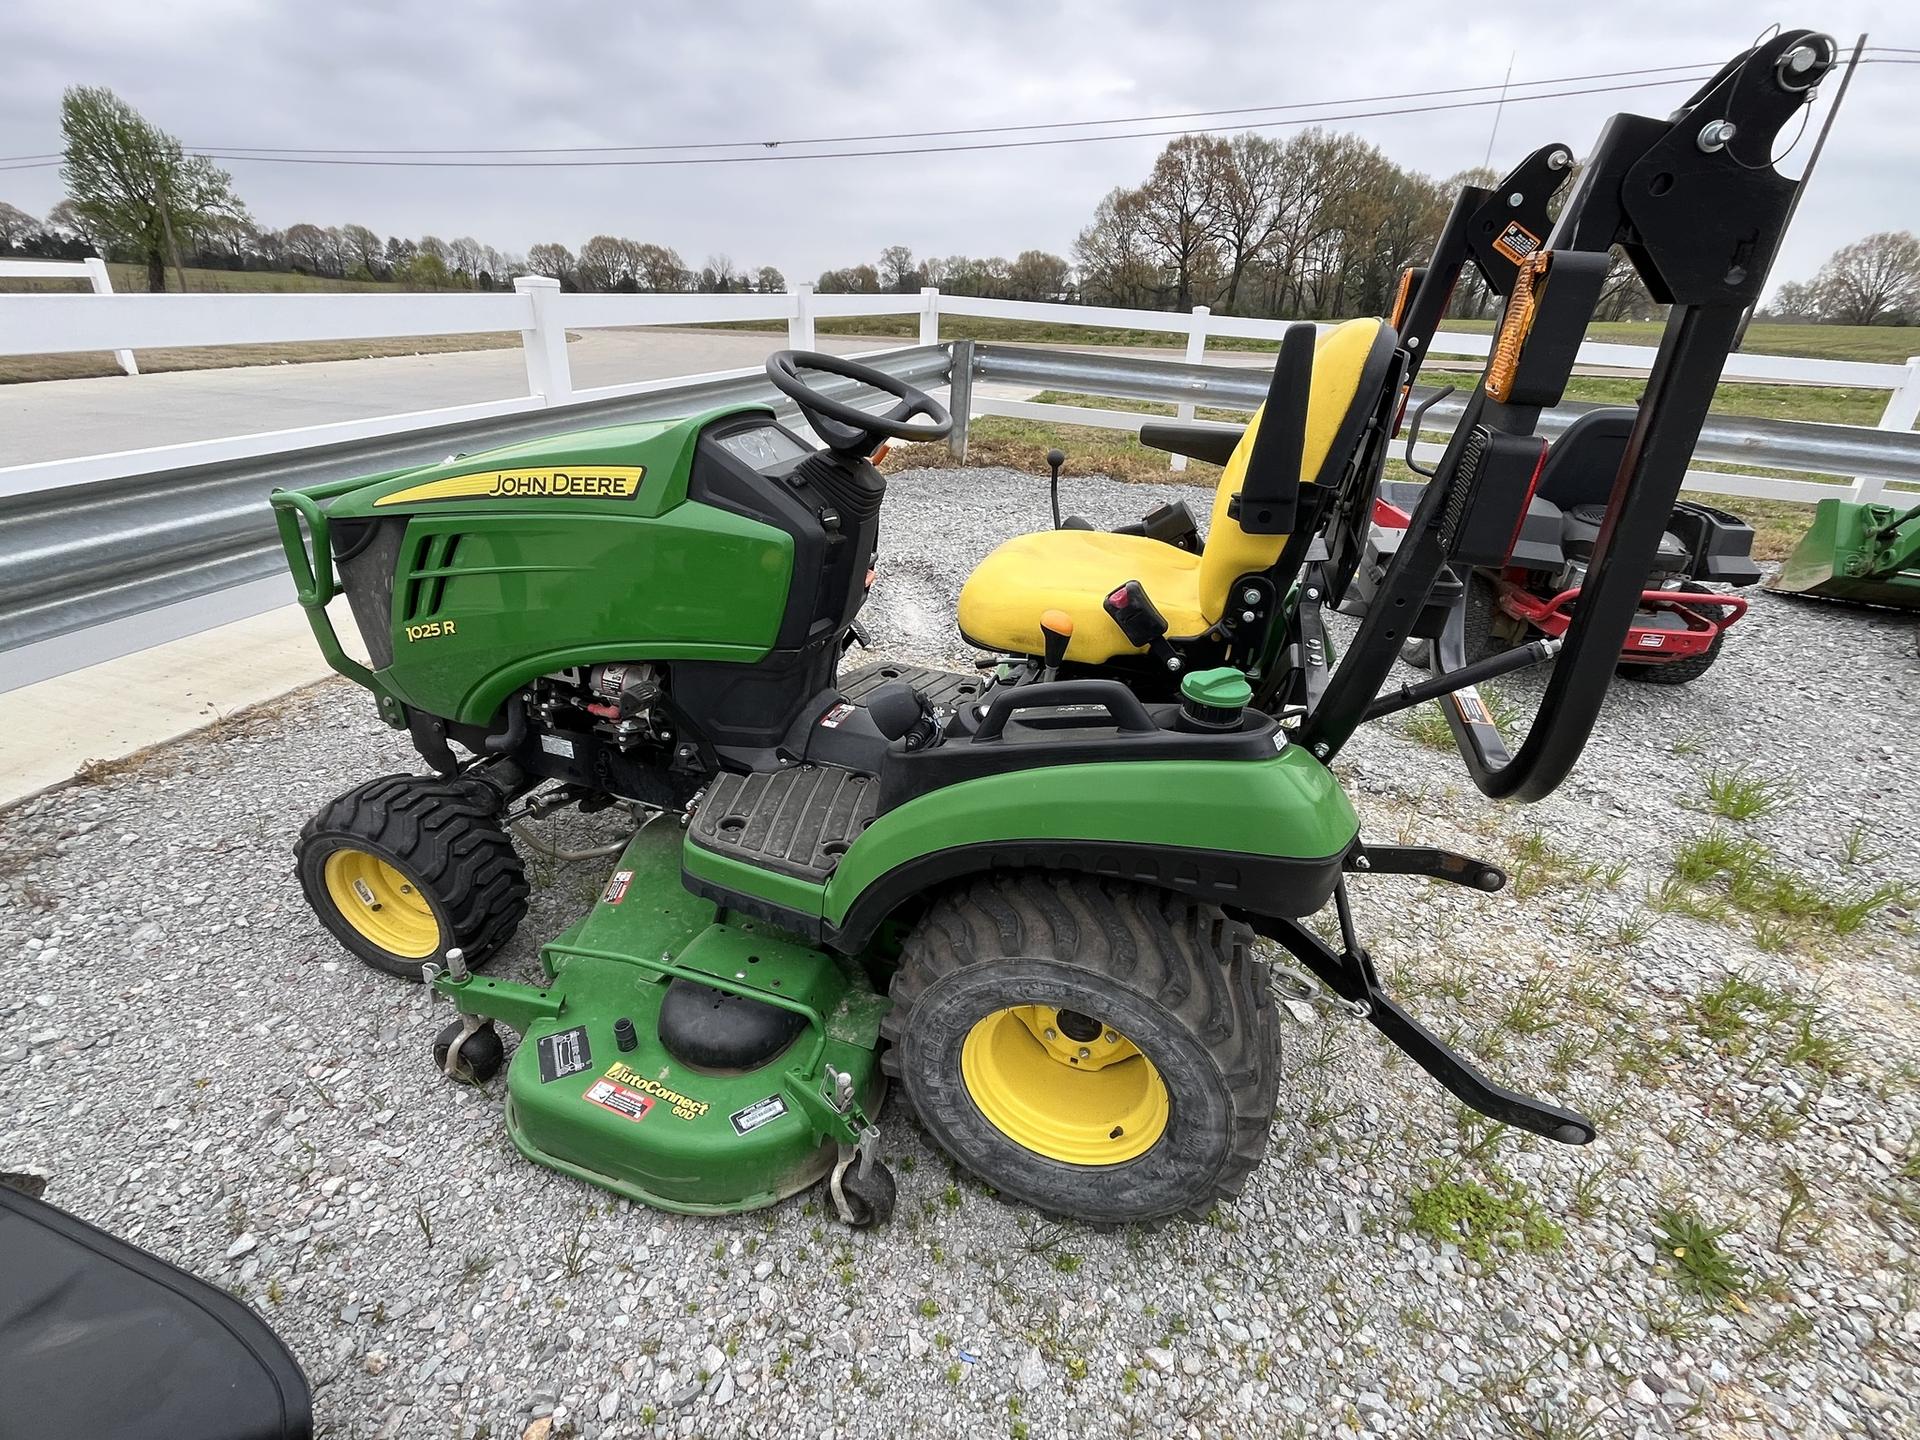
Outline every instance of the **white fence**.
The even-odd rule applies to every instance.
[[[0,258],[0,278],[59,279],[78,279],[87,281],[94,295],[110,295],[114,293],[105,262],[96,256],[76,262],[64,262]],[[118,363],[126,374],[132,376],[139,373],[133,350],[119,347],[114,352]]]
[[[789,293],[765,295],[565,294],[551,278],[520,277],[511,293],[113,294],[98,260],[69,265],[5,260],[0,275],[75,275],[93,279],[96,294],[0,295],[0,355],[116,351],[129,374],[137,373],[131,351],[148,348],[321,341],[518,331],[522,338],[529,394],[523,399],[460,409],[461,417],[571,404],[630,389],[575,390],[566,344],[568,330],[755,322],[784,324],[792,347],[812,349],[816,319],[914,315],[922,345],[940,341],[942,317],[978,317],[1080,328],[1124,329],[1167,335],[1194,364],[1205,360],[1210,339],[1279,340],[1288,322],[1213,315],[1205,306],[1183,313],[950,296],[931,288],[900,295],[821,295],[804,283]],[[1879,429],[1910,431],[1920,413],[1920,356],[1899,364],[1822,360],[1740,353],[1728,358],[1725,380],[1866,388],[1889,392]],[[1144,417],[1137,412],[1036,404],[975,394],[973,412],[1136,430]],[[128,471],[124,454],[0,470],[0,495]],[[1650,347],[1588,341],[1579,351],[1579,365],[1645,376],[1656,352]],[[1833,488],[1807,482],[1740,476],[1714,488],[1803,501]],[[1430,348],[1434,356],[1474,360],[1487,355],[1491,336],[1441,331]],[[309,432],[207,442],[207,459],[264,441],[284,450],[308,444]],[[452,411],[355,423],[366,434],[454,419]],[[1884,490],[1885,476],[1850,476],[1852,498],[1873,499]],[[169,447],[168,465],[188,463],[190,447]],[[337,427],[317,427],[310,437],[316,444],[337,435]],[[1733,478],[1702,473],[1689,480],[1696,487]]]

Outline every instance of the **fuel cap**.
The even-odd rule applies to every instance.
[[[1231,667],[1188,673],[1181,682],[1183,716],[1195,728],[1222,730],[1235,728],[1252,697],[1252,688],[1243,673]]]

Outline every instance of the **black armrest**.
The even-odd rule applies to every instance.
[[[1312,324],[1291,325],[1283,339],[1241,488],[1232,498],[1229,513],[1248,534],[1288,534],[1295,528],[1317,332]]]
[[[1140,442],[1150,447],[1217,465],[1225,466],[1244,433],[1246,427],[1216,422],[1155,421],[1144,424],[1140,431]]]

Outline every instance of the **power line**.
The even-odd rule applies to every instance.
[[[203,152],[209,158],[231,162],[409,168],[549,168],[652,167],[745,164],[963,153],[1082,144],[1142,138],[1168,138],[1182,135],[1279,128],[1355,119],[1388,117],[1485,107],[1502,103],[1499,97],[1423,106],[1341,112],[1235,125],[1138,131],[940,146],[922,146],[785,154],[776,152],[728,156],[686,156],[645,159],[436,160],[343,158]],[[1506,97],[1508,103],[1692,84],[1705,75]]]
[[[1709,64],[1650,67],[1512,82],[1508,79],[1499,85],[1486,84],[1267,105],[1111,117],[1103,119],[1029,123],[909,132],[886,132],[765,140],[544,147],[392,148],[219,146],[193,147],[194,152],[225,156],[254,155],[379,156],[390,155],[536,155],[743,149],[955,137],[1079,128],[1312,109],[1472,93],[1515,86],[1522,88],[1687,71],[1713,71]],[[0,162],[59,160],[60,153],[0,157]]]
[[[1504,88],[1507,82],[1331,99],[1181,112],[1162,112],[1101,119],[1027,123],[909,132],[884,132],[766,140],[540,147],[402,148],[207,146],[225,154],[328,155],[525,155],[739,149],[943,138],[1093,127],[1324,108],[1329,106],[1365,104],[1463,94]],[[1699,64],[1652,67],[1512,82],[1522,88],[1687,71],[1711,71],[1712,66]]]
[[[1391,117],[1475,108],[1528,101],[1671,87],[1711,78],[1709,74],[1687,74],[1666,79],[1418,106],[1310,115],[1287,119],[1226,125],[950,145],[785,154],[769,153],[734,156],[678,156],[654,159],[429,160],[352,158],[379,155],[552,155],[723,149],[753,145],[770,152],[786,146],[839,143],[827,138],[782,141],[702,142],[670,145],[481,150],[344,150],[319,152],[228,149],[195,150],[188,153],[229,162],[407,168],[578,168],[678,166],[936,155],[1289,127],[1343,120]],[[847,137],[843,141],[1012,133],[1130,123],[1120,118],[1100,121],[1079,121]],[[1384,96],[1136,117],[1140,120],[1264,113],[1402,97]],[[63,162],[60,154],[0,157],[0,172],[49,168]],[[1460,94],[1501,87],[1487,85],[1405,93],[1404,98],[1438,94]],[[1860,64],[1917,65],[1920,59],[1862,58]],[[1651,67],[1646,70],[1603,73],[1626,75],[1661,72],[1692,67]],[[1534,86],[1556,82],[1543,80],[1517,83]]]

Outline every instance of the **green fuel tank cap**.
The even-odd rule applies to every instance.
[[[1194,728],[1220,730],[1236,728],[1242,713],[1252,698],[1252,688],[1243,673],[1230,666],[1186,674],[1181,683],[1183,719]]]

